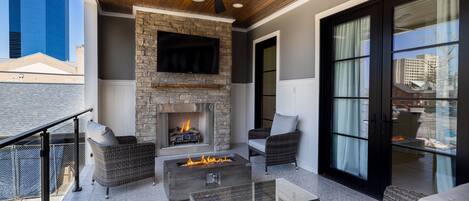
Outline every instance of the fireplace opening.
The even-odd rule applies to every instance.
[[[166,104],[164,105],[160,105],[158,109],[158,133],[160,141],[160,148],[183,147],[198,145],[207,145],[211,144],[211,139],[213,135],[214,126],[213,113],[213,104]]]
[[[169,146],[183,145],[188,144],[198,144],[203,143],[203,135],[202,131],[204,126],[202,122],[198,119],[203,118],[200,114],[196,113],[176,113],[174,114],[169,114],[169,121],[168,140]]]

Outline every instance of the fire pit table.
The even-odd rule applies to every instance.
[[[205,191],[192,193],[190,197],[190,201],[319,201],[318,197],[290,182],[282,178],[269,181],[257,182],[235,186],[208,190]]]
[[[189,200],[190,193],[218,188],[251,183],[251,165],[248,160],[236,154],[229,154],[225,155],[215,155],[194,157],[164,161],[164,186],[166,195],[170,201]]]

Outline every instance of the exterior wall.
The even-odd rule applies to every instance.
[[[99,25],[98,42],[99,65],[98,70],[100,79],[109,80],[135,80],[135,20],[133,19],[99,15],[98,21]]]
[[[136,24],[136,137],[141,141],[156,141],[157,123],[157,104],[164,104],[189,103],[211,103],[215,104],[215,114],[214,147],[215,151],[228,149],[230,144],[230,127],[231,109],[230,96],[231,84],[232,46],[232,26],[228,23],[219,22],[161,14],[137,11],[135,16]],[[163,73],[156,72],[157,56],[157,30],[195,35],[212,37],[220,39],[220,66],[218,75]],[[168,83],[177,84],[183,83],[188,84],[220,84],[224,86],[219,89],[202,90],[194,89],[173,89],[167,90],[163,89],[153,88],[152,84]]]
[[[249,74],[248,71],[248,66],[249,64],[247,59],[248,57],[247,45],[248,41],[247,38],[247,34],[248,33],[244,32],[233,31],[232,34],[232,48],[233,56],[232,54],[233,59],[232,78],[232,83],[247,83],[251,80],[247,78]]]
[[[248,58],[249,66],[247,71],[248,77],[248,81],[252,83],[252,44],[254,40],[275,31],[280,30],[280,80],[312,78],[316,76],[314,67],[315,55],[314,49],[315,45],[314,39],[315,37],[315,15],[323,11],[348,1],[349,0],[329,0],[325,1],[321,0],[309,0],[308,2],[248,32]]]
[[[0,83],[0,136],[10,136],[61,118],[84,109],[84,90],[82,84],[32,84],[10,83]]]

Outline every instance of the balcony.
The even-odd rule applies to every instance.
[[[7,18],[19,21],[9,27],[10,59],[0,59],[0,126],[7,137],[0,139],[0,200],[191,200],[196,201],[217,200],[277,200],[294,201],[379,200],[390,201],[465,200],[469,195],[469,136],[469,104],[469,82],[464,79],[469,73],[469,40],[469,2],[462,0],[349,0],[339,1],[299,0],[255,1],[229,0],[134,1],[86,0],[78,2],[84,26],[69,26],[83,28],[83,40],[76,50],[76,65],[67,60],[67,45],[32,52],[32,40],[45,47],[57,30],[44,28],[35,33],[33,28],[35,18],[22,22],[31,13],[21,14],[20,1],[10,0],[8,8],[13,10]],[[45,13],[42,20],[53,23],[56,16]],[[4,114],[25,114],[21,121]],[[67,5],[60,4],[61,13],[68,15]],[[28,132],[21,125],[36,125]],[[13,98],[12,94],[30,95]],[[56,84],[69,86],[58,89]],[[76,109],[90,108],[77,113]]]

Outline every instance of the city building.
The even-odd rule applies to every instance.
[[[29,55],[40,52],[48,55],[60,60],[65,61],[69,60],[69,0],[9,0],[9,18],[10,40],[10,58],[16,58]]]
[[[429,83],[434,84],[436,83],[436,73],[438,65],[438,57],[432,55],[425,54],[421,55],[417,55],[416,58],[403,58],[394,60],[394,68],[395,84],[403,84],[411,87],[412,86],[421,87]]]

